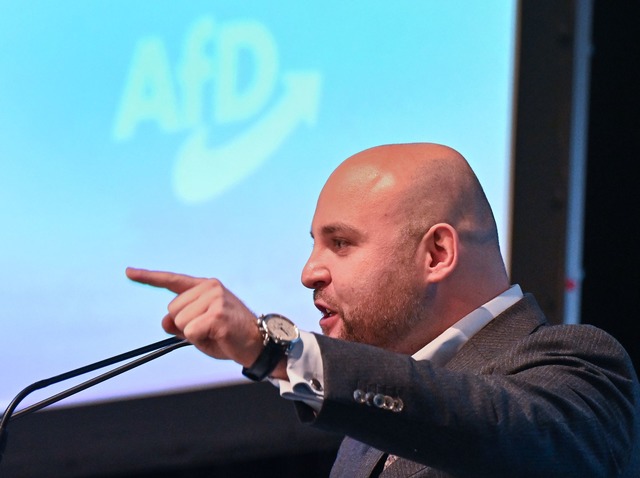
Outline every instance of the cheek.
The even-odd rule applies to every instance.
[[[358,282],[359,278],[369,265],[361,259],[361,254],[356,252],[342,257],[334,256],[328,266],[331,276],[331,281],[333,285],[342,289],[346,289],[351,284]]]
[[[344,276],[353,287],[357,289],[363,285],[371,282],[373,277],[379,276],[383,260],[380,256],[378,259],[369,255],[364,255],[356,260],[351,261],[349,264],[345,264],[344,272]]]
[[[347,309],[357,303],[358,298],[362,293],[364,286],[361,282],[363,278],[352,274],[343,276],[338,280],[334,279],[332,283],[335,295],[341,306]]]
[[[347,310],[356,307],[361,307],[363,303],[371,300],[371,297],[380,293],[380,289],[384,284],[388,282],[388,269],[381,266],[383,262],[368,260],[352,264],[341,277],[340,281],[335,281],[334,285],[337,296],[343,300],[343,305]]]
[[[384,291],[397,276],[399,268],[405,269],[408,265],[401,266],[398,260],[399,255],[390,247],[371,250],[361,250],[350,256],[337,261],[332,266],[332,286],[335,297],[346,310],[362,306],[373,297]]]

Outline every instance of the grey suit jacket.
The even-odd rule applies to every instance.
[[[331,477],[375,477],[385,451],[402,457],[382,473],[382,477],[598,477],[640,477],[640,387],[628,355],[617,341],[600,329],[586,325],[566,325],[550,326],[532,296],[526,295],[523,299],[496,318],[467,342],[454,358],[444,367],[435,367],[428,361],[420,361],[373,347],[317,336],[324,363],[325,397],[321,411],[315,414],[303,404],[297,404],[300,419],[318,427],[346,435],[333,468]]]

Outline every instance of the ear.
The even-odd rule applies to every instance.
[[[459,239],[458,234],[454,227],[446,223],[439,223],[434,225],[426,232],[421,241],[420,245],[423,255],[423,264],[425,281],[431,283],[440,282],[450,275],[456,268],[458,260],[459,250]]]

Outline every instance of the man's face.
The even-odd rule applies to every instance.
[[[416,244],[402,235],[404,220],[398,209],[398,186],[393,175],[384,175],[371,168],[360,168],[353,172],[332,176],[321,193],[313,220],[311,233],[314,239],[313,251],[302,273],[302,283],[314,291],[314,303],[323,315],[320,322],[324,335],[394,349],[402,338],[407,335],[424,314],[424,290],[421,281],[420,264],[416,257]]]

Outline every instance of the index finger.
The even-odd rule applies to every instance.
[[[130,267],[127,267],[126,274],[128,278],[136,282],[156,287],[164,288],[178,294],[190,289],[206,279],[193,277],[188,275],[162,271],[154,271]]]

